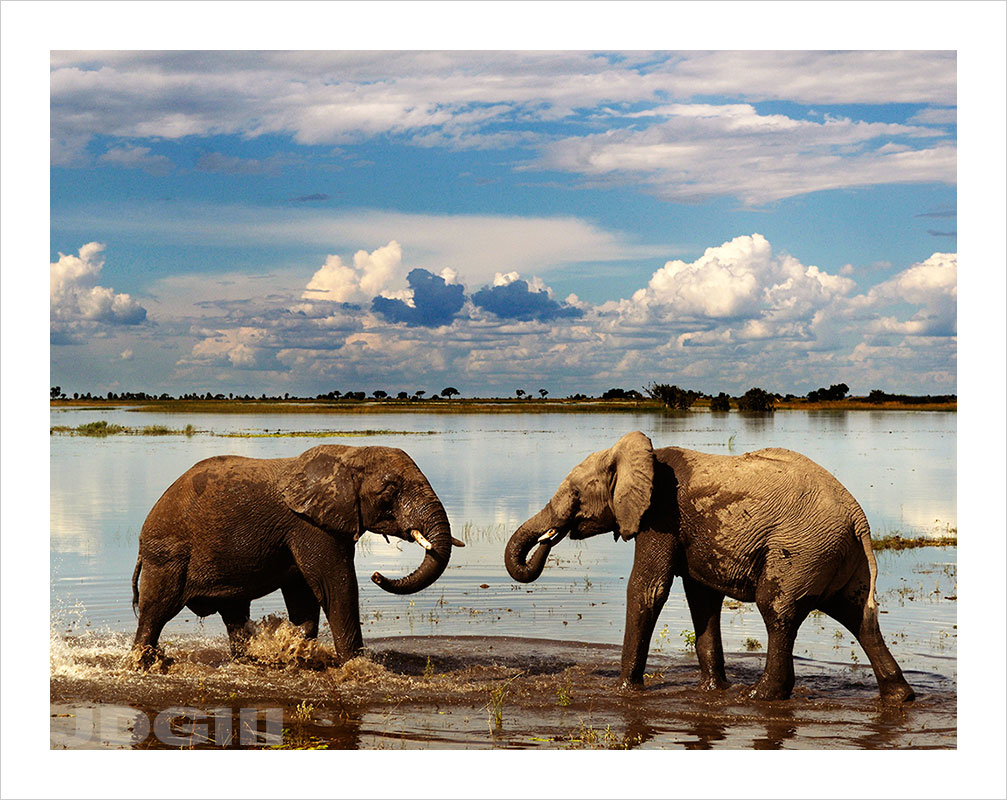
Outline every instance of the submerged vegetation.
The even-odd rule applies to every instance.
[[[957,532],[955,528],[949,528],[945,535],[930,537],[904,537],[898,534],[894,534],[876,538],[872,538],[872,547],[874,551],[890,550],[897,551],[922,547],[957,547]]]
[[[74,426],[50,426],[50,435],[60,435],[102,437],[113,435],[154,436],[180,435],[190,437],[198,433],[223,438],[298,438],[367,437],[389,435],[435,435],[437,431],[413,431],[382,429],[350,430],[290,431],[278,430],[274,431],[250,432],[244,431],[219,433],[197,430],[191,423],[180,429],[172,429],[162,425],[154,425],[139,427],[130,427],[108,423],[106,419]]]

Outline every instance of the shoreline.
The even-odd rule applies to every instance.
[[[469,414],[518,413],[533,414],[556,413],[627,413],[686,414],[694,412],[762,416],[765,412],[740,412],[734,408],[727,412],[709,412],[709,401],[698,401],[689,411],[675,411],[654,400],[522,400],[506,398],[488,398],[482,399],[401,401],[397,400],[336,400],[298,399],[267,401],[257,400],[50,400],[50,409],[123,409],[134,412],[192,414],[372,414],[395,413]],[[957,412],[957,402],[913,404],[895,401],[874,404],[861,399],[838,401],[811,402],[803,401],[778,401],[775,411],[845,412],[850,411],[898,411]]]

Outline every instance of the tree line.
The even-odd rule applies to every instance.
[[[849,386],[844,382],[810,391],[802,398],[792,394],[781,395],[754,386],[738,397],[723,392],[713,395],[664,383],[649,383],[642,391],[613,387],[602,393],[600,399],[641,401],[649,397],[674,410],[689,410],[699,399],[708,398],[710,411],[725,412],[735,407],[738,411],[773,412],[778,401],[839,402],[849,399]],[[155,394],[143,392],[72,393],[69,397],[59,385],[50,387],[50,400],[115,401],[210,401],[275,402],[333,401],[395,400],[412,402],[448,400],[461,395],[461,391],[453,386],[444,387],[440,392],[430,395],[423,389],[393,393],[380,389],[367,392],[356,390],[345,391],[333,390],[310,397],[291,396],[289,392],[282,395],[191,392],[175,396],[168,393]],[[894,402],[915,405],[956,402],[957,395],[917,395],[893,394],[874,388],[863,401],[875,404]],[[518,387],[513,396],[518,400],[546,399],[551,392],[540,387],[535,394]],[[566,400],[581,401],[599,399],[582,393],[569,395]]]

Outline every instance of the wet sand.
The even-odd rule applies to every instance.
[[[500,636],[403,636],[368,639],[365,655],[337,668],[325,642],[304,642],[283,620],[267,619],[251,643],[252,660],[231,661],[225,637],[183,636],[165,642],[166,655],[173,661],[162,670],[139,674],[128,662],[129,635],[109,633],[53,638],[51,662],[51,748],[329,748],[352,749],[460,748],[679,749],[913,749],[957,747],[957,691],[955,681],[934,673],[907,670],[906,676],[917,692],[917,702],[894,708],[882,705],[870,666],[796,658],[797,685],[790,701],[754,702],[741,694],[762,672],[763,653],[727,653],[727,673],[734,686],[718,693],[697,690],[699,672],[694,653],[651,654],[643,692],[616,692],[620,646]]]

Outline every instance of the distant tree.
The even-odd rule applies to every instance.
[[[441,398],[438,394],[434,393],[436,394],[432,395],[430,399],[433,400],[440,400]]]
[[[452,397],[460,394],[459,390],[451,386],[445,388],[441,391],[441,395],[446,398],[450,400]]]
[[[581,393],[576,393],[568,398],[575,401],[586,400],[587,396]]]
[[[518,388],[515,392],[516,395],[519,399],[524,397],[526,395],[526,391],[523,389]]]
[[[50,399],[57,399],[62,393],[60,386],[54,386],[50,388]]]
[[[606,400],[621,399],[627,399],[638,400],[643,398],[643,395],[639,392],[635,390],[626,390],[619,388],[611,388],[602,394],[602,399]]]
[[[546,399],[545,398],[549,393],[549,391],[541,387],[538,391],[542,399]]]
[[[388,393],[382,390],[376,390],[372,392],[374,398],[379,400],[384,399],[388,397]]]
[[[397,399],[402,400],[406,400],[410,397],[406,391],[400,391],[397,395]]]
[[[831,385],[828,389],[823,387],[808,393],[807,398],[809,402],[836,401],[844,400],[850,388],[844,383]]]
[[[885,402],[888,396],[883,390],[878,389],[874,389],[870,391],[866,402],[878,404]]]
[[[421,400],[422,400],[424,394],[426,393],[425,390],[417,390],[414,394],[414,399]]]
[[[726,412],[730,410],[730,398],[726,393],[721,392],[715,397],[711,398],[710,407],[711,412]]]
[[[676,385],[660,384],[652,384],[644,388],[649,396],[660,401],[670,409],[681,410],[686,410],[691,407],[701,394],[695,391],[682,389]]]
[[[770,412],[775,411],[774,397],[760,388],[754,387],[746,392],[743,396],[739,398],[737,403],[739,411]]]

